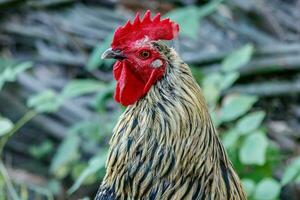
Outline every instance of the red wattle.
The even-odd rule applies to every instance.
[[[113,73],[115,80],[119,80],[121,74],[122,68],[122,62],[118,60],[118,62],[117,60],[113,67]]]
[[[123,62],[120,64],[117,62],[114,67],[114,75],[117,81],[117,84],[114,97],[116,101],[120,103],[125,106],[126,106],[130,105],[134,103],[144,94],[143,91],[145,83],[138,79],[135,74],[131,69],[131,68],[127,63]]]
[[[134,68],[130,62],[126,60],[121,61],[117,61],[114,66],[113,72],[114,76],[117,81],[116,89],[115,90],[114,99],[122,105],[127,106],[133,104],[146,94],[150,89],[153,84],[164,75],[165,71],[165,67],[164,66],[157,69],[152,69],[148,67],[147,68],[139,67],[139,71],[133,70]]]

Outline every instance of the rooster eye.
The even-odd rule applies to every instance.
[[[148,51],[144,51],[146,50],[140,52],[140,56],[142,59],[146,59],[150,57],[150,52]]]

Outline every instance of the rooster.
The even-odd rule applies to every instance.
[[[124,26],[118,28],[115,32],[111,47],[102,54],[102,59],[117,59],[113,69],[114,76],[117,81],[114,98],[118,102],[128,108],[122,115],[113,131],[106,168],[106,174],[94,200],[196,200],[200,199],[221,200],[241,200],[246,199],[241,183],[220,141],[216,130],[213,124],[200,88],[193,77],[189,68],[176,53],[174,49],[168,47],[162,40],[172,40],[179,33],[179,25],[169,19],[160,20],[160,13],[151,19],[151,12],[147,11],[141,21],[139,14],[137,14],[132,24],[129,20]]]

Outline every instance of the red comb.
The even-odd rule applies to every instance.
[[[161,21],[159,12],[152,20],[151,18],[149,9],[145,14],[142,20],[140,20],[140,16],[138,12],[132,24],[128,19],[126,24],[116,29],[113,40],[111,44],[112,48],[121,48],[127,46],[132,42],[136,41],[145,37],[146,36],[151,40],[170,40],[177,36],[179,29],[179,25],[171,21],[167,18],[162,20]]]

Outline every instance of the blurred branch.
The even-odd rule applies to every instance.
[[[300,57],[296,54],[294,55],[290,55],[269,57],[255,58],[248,64],[247,64],[239,70],[241,76],[246,76],[265,73],[279,72],[285,70],[300,70]],[[208,73],[220,70],[220,65],[217,64],[215,65],[208,66],[204,68],[204,72]]]
[[[281,44],[273,43],[268,45],[258,46],[255,51],[255,56],[259,57],[284,55],[295,54],[299,54],[300,52],[300,43],[286,44]],[[204,51],[206,52],[198,51],[187,51],[182,53],[182,57],[186,62],[191,63],[195,63],[199,64],[213,62],[217,62],[221,60],[231,53],[229,52],[222,51],[216,52],[210,52]]]
[[[278,96],[288,96],[292,95],[292,96],[300,94],[300,80],[295,80],[297,81],[281,81],[271,82],[255,83],[242,85],[238,85],[231,88],[224,92],[227,93],[238,93],[255,95],[263,97],[268,97],[273,96],[271,97]]]
[[[51,118],[47,116],[41,115],[39,115],[34,118],[33,117],[32,123],[42,130],[47,134],[51,135],[53,137],[62,139],[66,134],[67,132],[67,128],[61,124]],[[0,103],[4,103],[10,107],[11,108],[15,108],[10,110],[19,115],[21,116],[28,111],[27,107],[19,101],[18,100],[18,99],[22,99],[22,97],[15,98],[13,95],[5,91],[1,91],[0,96]]]
[[[0,160],[0,174],[1,172],[3,179],[4,177],[4,182],[7,186],[8,191],[10,195],[13,200],[21,200],[18,195],[11,181],[9,176],[3,163],[1,159]]]
[[[50,0],[52,1],[45,0],[41,0],[37,1],[33,0],[31,0],[27,2],[27,5],[32,7],[39,8],[45,8],[49,7],[60,6],[76,2],[75,0]]]
[[[230,21],[224,17],[220,17],[222,16],[216,14],[209,17],[212,19],[213,23],[214,22],[224,29],[229,29],[236,33],[240,34],[247,37],[248,38],[258,44],[264,44],[264,45],[273,43],[276,41],[272,36],[267,34],[248,24],[246,23],[248,22],[236,22],[234,23]]]
[[[0,159],[2,156],[2,152],[5,145],[10,137],[14,134],[22,127],[28,122],[36,116],[38,114],[34,111],[29,111],[24,115],[14,124],[14,128],[7,134],[3,137],[1,138],[0,145]]]

